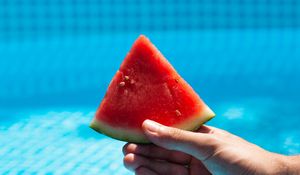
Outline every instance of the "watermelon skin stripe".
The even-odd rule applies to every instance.
[[[90,127],[96,131],[105,135],[121,141],[137,143],[150,143],[141,132],[141,131],[131,129],[121,128],[112,127],[102,121],[100,121],[95,118],[94,118],[90,125]]]
[[[130,129],[128,128],[113,127],[106,123],[102,121],[97,120],[96,116],[91,123],[90,127],[96,131],[103,134],[121,141],[137,143],[150,143],[141,130]],[[189,119],[183,123],[173,126],[174,127],[190,131],[196,131],[201,125],[205,123],[211,119],[215,116],[214,112],[206,105],[202,111]]]

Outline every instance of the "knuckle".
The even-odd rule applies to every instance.
[[[176,128],[164,127],[160,127],[158,131],[158,135],[159,135],[158,139],[161,143],[164,142],[171,142],[169,141],[175,142],[181,140],[183,134],[181,130]]]
[[[178,140],[182,138],[182,133],[183,135],[182,130],[178,129],[172,129],[168,131],[170,132],[169,133],[170,137],[171,137],[175,140]]]
[[[209,136],[211,137],[206,138],[206,143],[208,143],[205,149],[206,151],[207,149],[207,153],[212,154],[218,151],[220,147],[220,142],[219,138],[218,138],[214,136]]]
[[[206,140],[205,141],[208,143],[212,144],[216,142],[217,140],[217,139],[214,135],[210,135],[204,139]]]

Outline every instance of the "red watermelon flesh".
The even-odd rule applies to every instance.
[[[93,129],[104,134],[117,139],[130,142],[143,143],[148,142],[143,133],[141,127],[143,121],[147,119],[153,120],[162,124],[187,130],[195,130],[205,122],[214,117],[214,113],[210,109],[199,97],[196,93],[180,75],[175,70],[159,51],[145,36],[141,35],[135,42],[123,62],[120,68],[112,80],[109,86],[105,96],[101,103],[91,124]]]

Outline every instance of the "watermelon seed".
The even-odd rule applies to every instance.
[[[181,112],[179,110],[175,110],[176,116],[181,116]]]
[[[124,76],[125,81],[126,80],[129,80],[129,76]]]
[[[120,88],[121,87],[125,86],[125,81],[124,83],[123,81],[119,83]]]
[[[124,91],[125,96],[126,95],[128,95],[128,90],[126,88]]]

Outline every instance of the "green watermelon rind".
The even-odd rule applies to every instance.
[[[146,137],[140,130],[136,130],[127,128],[121,128],[113,127],[106,123],[95,118],[94,118],[90,125],[91,128],[96,131],[100,133],[115,139],[122,141],[134,143],[139,143],[146,144],[151,142],[146,138]],[[202,125],[213,118],[215,115],[213,111],[207,106],[205,106],[205,107],[200,113],[195,115],[195,117],[193,117],[184,123],[179,124],[173,127],[189,131],[195,131]]]
[[[107,126],[109,125],[104,123],[94,119],[90,125],[91,128],[96,131],[109,137],[122,141],[136,143],[150,143],[145,137],[145,136],[140,135],[138,131],[134,132],[135,131],[128,131],[128,129],[122,128],[118,128]]]

